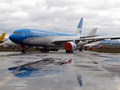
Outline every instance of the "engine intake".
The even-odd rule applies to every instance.
[[[103,46],[101,45],[98,47],[101,49],[103,49]]]
[[[91,46],[90,45],[89,50],[93,50],[93,47]]]
[[[72,50],[76,49],[76,44],[73,42],[67,42],[67,44],[66,42],[64,46],[65,50],[69,50],[67,51]]]

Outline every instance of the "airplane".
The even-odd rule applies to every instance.
[[[3,33],[0,37],[0,43],[6,42],[4,40],[4,38],[6,34],[7,33]]]
[[[0,42],[0,47],[7,47],[12,46],[15,47],[20,45],[13,42],[9,39],[8,38],[5,42],[1,43]]]
[[[18,46],[20,45],[13,42],[9,39],[3,43],[8,46]]]
[[[103,47],[100,43],[100,41],[96,41],[98,42],[94,42],[89,44],[84,45],[86,51],[88,46],[89,48],[89,50],[93,50],[93,46],[95,46],[99,45],[99,49],[103,49]]]
[[[82,46],[89,43],[96,42],[102,40],[109,39],[113,40],[114,39],[120,39],[120,35],[119,37],[96,37],[99,35],[89,35],[82,37],[80,35],[82,31],[83,18],[82,17],[78,25],[77,30],[75,34],[60,33],[58,32],[46,31],[42,30],[30,29],[19,29],[14,31],[9,37],[10,40],[15,43],[20,45],[22,53],[26,53],[26,47],[31,46],[40,46],[44,47],[43,53],[44,52],[49,52],[48,46],[49,47],[64,47],[66,51],[66,53],[73,53],[73,49],[74,51],[78,45],[81,45]],[[83,44],[82,44],[78,42],[81,42],[82,40]]]
[[[85,40],[87,41],[80,41],[77,45],[77,49],[79,49],[79,51],[82,51],[83,47],[86,47],[84,46],[89,44],[87,43],[91,41],[89,40]],[[97,35],[96,35],[97,29],[98,28],[93,28],[91,31],[86,37],[94,36],[99,36]],[[82,36],[81,38],[83,38]]]

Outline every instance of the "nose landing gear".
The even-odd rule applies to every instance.
[[[26,47],[25,46],[21,46],[20,44],[20,48],[22,52],[22,53],[26,53],[27,51],[26,52]]]

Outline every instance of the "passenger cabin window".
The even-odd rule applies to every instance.
[[[13,32],[13,34],[21,34],[21,32]]]

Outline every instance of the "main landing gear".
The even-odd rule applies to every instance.
[[[44,53],[46,53],[50,51],[57,51],[59,50],[55,48],[45,47],[40,50]]]
[[[83,50],[83,46],[80,46],[79,51],[82,51]]]
[[[26,49],[24,49],[23,48],[22,53],[26,53]]]
[[[49,52],[49,48],[45,47],[44,48],[40,50],[44,53]]]
[[[66,50],[66,53],[73,53],[73,51],[71,50]]]

